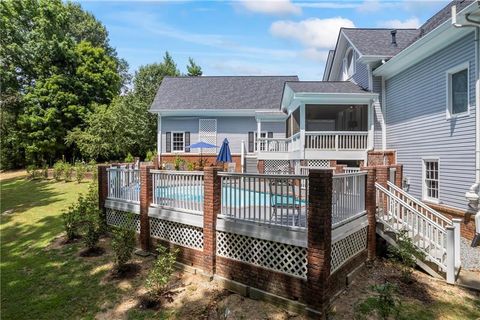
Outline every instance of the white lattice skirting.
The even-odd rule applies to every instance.
[[[175,222],[160,219],[152,217],[150,217],[150,233],[151,237],[158,238],[175,244],[196,249],[203,249],[203,229],[196,227]]]
[[[284,174],[289,174],[291,170],[290,169],[290,161],[288,160],[265,160],[265,166],[264,170],[266,174],[279,174],[277,173]]]
[[[308,160],[308,165],[309,167],[324,168],[329,168],[330,166],[330,161],[328,160]]]
[[[351,258],[367,248],[367,231],[368,227],[365,227],[337,241],[332,244],[331,259],[331,274],[338,269]]]
[[[223,257],[240,261],[256,265],[276,271],[299,277],[306,278],[307,272],[307,249],[305,248],[281,243],[220,231],[217,231],[217,255]]]
[[[140,220],[138,214],[122,211],[108,208],[106,210],[106,220],[108,225],[117,226],[126,226],[133,229],[138,233],[140,233]],[[129,219],[129,214],[133,218]]]

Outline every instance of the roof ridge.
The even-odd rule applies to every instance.
[[[248,78],[255,78],[253,77],[262,78],[269,78],[267,77],[273,78],[294,77],[298,78],[298,75],[224,75],[196,76],[187,76],[183,75],[185,76],[164,76],[164,78],[193,78],[191,79],[198,78]]]
[[[418,30],[418,28],[355,28],[343,27],[340,29],[347,30]]]

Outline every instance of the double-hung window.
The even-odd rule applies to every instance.
[[[439,163],[438,159],[423,159],[423,199],[428,201],[437,202],[439,201]]]
[[[468,62],[451,69],[447,71],[447,118],[454,117],[460,115],[468,115],[469,111],[469,66]]]
[[[172,152],[184,152],[185,148],[185,133],[183,132],[172,132]]]

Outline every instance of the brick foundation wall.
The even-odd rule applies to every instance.
[[[334,297],[348,286],[347,276],[353,271],[359,267],[367,258],[367,250],[364,250],[351,259],[332,274],[331,274],[329,279],[327,292],[329,297],[332,299]]]
[[[288,299],[304,302],[306,293],[306,280],[250,264],[235,260],[217,256],[216,261],[216,274],[217,274],[225,278],[233,280],[252,287],[260,289]]]
[[[375,150],[373,151],[368,151],[367,158],[367,166],[389,165],[397,164],[396,163],[396,152],[395,150],[391,150],[379,151]]]
[[[203,266],[203,251],[191,248],[180,246],[161,239],[152,238],[153,250],[156,246],[161,245],[167,248],[171,251],[177,249],[178,249],[177,261],[189,266],[200,268],[204,267]]]
[[[198,164],[201,158],[200,155],[194,154],[193,155],[189,154],[179,154],[179,157],[184,160],[190,162],[195,162]],[[168,154],[169,155],[160,155],[159,166],[166,163],[174,163],[176,155],[172,155]],[[215,164],[217,155],[207,154],[209,155],[203,155],[203,161],[207,160],[206,166],[210,166]],[[236,172],[241,172],[241,155],[232,155],[232,160],[235,164],[235,168]]]
[[[475,220],[474,222],[475,217],[473,213],[467,212],[460,210],[436,204],[426,203],[428,206],[444,215],[449,219],[458,218],[462,219],[461,228],[461,236],[469,240],[473,240],[475,233]]]

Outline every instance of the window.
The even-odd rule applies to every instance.
[[[256,131],[254,135],[255,137],[254,147],[256,151],[258,147],[257,142],[258,135]],[[265,151],[265,143],[266,142],[262,141],[260,143],[260,149],[261,151]],[[267,132],[260,132],[260,138],[267,138]]]
[[[439,198],[439,163],[438,159],[424,159],[423,168],[423,199],[429,201],[438,202]]]
[[[447,99],[447,118],[463,114],[468,114],[469,110],[469,92],[468,88],[469,82],[469,74],[468,63],[466,63],[451,69],[447,71],[447,92],[448,90]]]
[[[172,152],[183,152],[185,148],[185,142],[184,138],[185,136],[184,132],[172,132]]]
[[[348,50],[347,48],[346,54],[343,61],[343,80],[347,80],[351,78],[355,72],[354,53],[353,49],[349,48]]]

